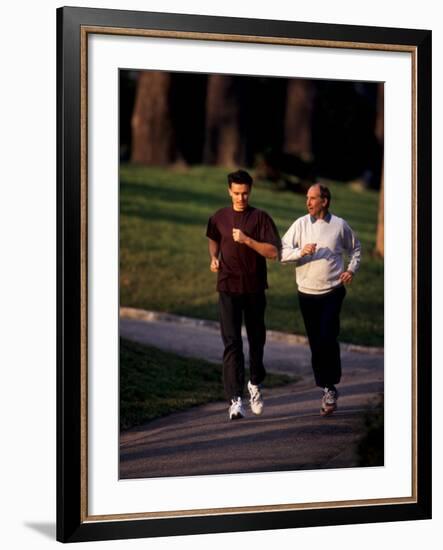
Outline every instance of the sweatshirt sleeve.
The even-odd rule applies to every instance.
[[[295,221],[286,232],[281,241],[282,244],[280,261],[283,263],[295,262],[301,258],[300,237],[300,227],[299,222]]]
[[[349,256],[349,263],[346,270],[354,274],[357,272],[360,266],[361,256],[361,245],[359,240],[348,224],[344,221],[344,247],[347,252]]]

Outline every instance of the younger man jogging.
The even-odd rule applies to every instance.
[[[209,219],[206,234],[209,240],[210,270],[217,273],[217,290],[219,294],[219,310],[221,333],[224,345],[223,364],[223,380],[226,396],[229,401],[229,416],[231,420],[244,417],[245,413],[242,401],[245,379],[245,371],[241,329],[243,316],[249,344],[249,356],[250,378],[248,385],[251,409],[254,414],[261,415],[263,408],[263,402],[260,391],[260,385],[264,380],[266,373],[263,363],[263,356],[266,334],[264,315],[266,305],[265,290],[268,286],[267,281],[266,259],[277,259],[280,245],[278,232],[272,219],[267,213],[249,205],[249,201],[253,180],[247,172],[240,170],[228,175],[229,194],[232,204],[228,207],[220,209]]]

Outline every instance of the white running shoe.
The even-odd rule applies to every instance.
[[[324,394],[322,398],[320,414],[323,416],[331,415],[337,408],[338,390],[325,387],[324,390]]]
[[[232,420],[240,419],[244,417],[245,415],[245,411],[243,407],[242,401],[243,400],[239,397],[236,398],[231,400],[231,404],[229,408],[229,419]]]
[[[253,414],[258,415],[262,415],[264,405],[259,386],[253,384],[249,380],[247,386],[250,396],[250,407]]]

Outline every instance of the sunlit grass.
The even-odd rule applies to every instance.
[[[215,290],[215,275],[209,271],[209,259],[207,250],[206,225],[209,217],[218,209],[229,204],[225,169],[199,166],[180,171],[124,165],[121,169],[120,202],[120,293],[121,305],[168,312],[197,318],[217,319],[217,296]],[[347,220],[362,242],[362,263],[360,271],[348,291],[341,319],[341,340],[345,342],[383,346],[383,261],[372,257],[375,241],[378,201],[378,193],[373,191],[356,191],[343,184],[332,183],[330,187],[333,198],[330,211]],[[268,329],[304,334],[304,326],[298,306],[293,266],[268,262],[269,289],[267,293],[268,304],[266,320]],[[253,189],[250,204],[267,211],[273,218],[282,236],[296,218],[306,213],[304,196],[285,191],[276,191],[270,183],[260,182]]]

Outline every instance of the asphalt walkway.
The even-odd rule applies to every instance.
[[[213,403],[170,415],[122,433],[120,439],[120,478],[132,478],[309,469],[353,467],[357,466],[356,445],[363,431],[362,414],[373,406],[383,390],[383,350],[342,345],[343,378],[340,387],[339,408],[334,415],[323,419],[319,414],[321,392],[314,386],[310,364],[310,354],[305,338],[287,334],[268,332],[265,353],[265,364],[268,371],[298,375],[302,379],[298,383],[271,390],[264,389],[265,409],[262,416],[256,417],[249,412],[246,418],[236,421],[228,421],[227,403]],[[185,356],[202,358],[220,364],[223,350],[217,323],[196,320],[164,314],[126,308],[121,310],[120,333],[122,337]],[[243,346],[247,352],[247,339]]]

